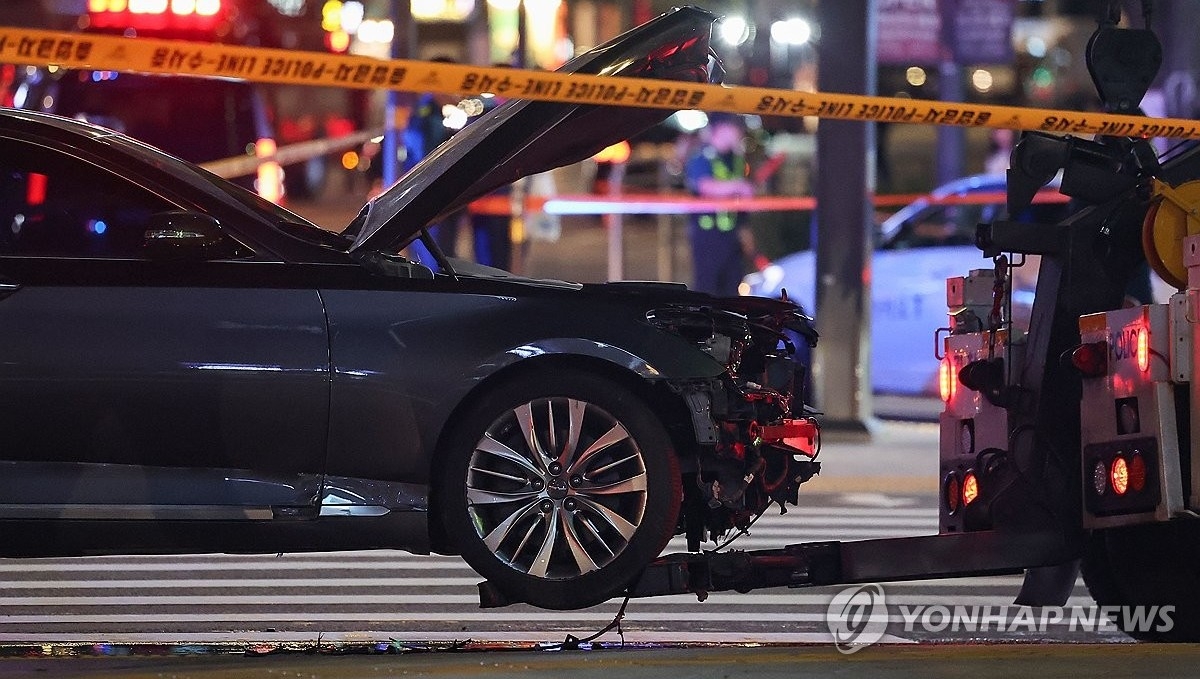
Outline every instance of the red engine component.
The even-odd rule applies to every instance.
[[[784,419],[764,426],[756,422],[751,423],[749,429],[750,434],[758,445],[765,443],[781,444],[794,449],[810,458],[815,456],[817,438],[819,434],[819,427],[815,420],[809,419]]]

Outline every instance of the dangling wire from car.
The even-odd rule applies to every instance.
[[[611,622],[603,628],[593,634],[583,638],[578,638],[568,633],[562,643],[539,647],[540,650],[552,651],[565,650],[579,650],[583,644],[589,644],[610,631],[615,629],[620,637],[620,646],[624,647],[625,641],[621,622],[624,618],[626,609],[633,595],[627,594]]]

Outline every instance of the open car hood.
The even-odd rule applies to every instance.
[[[349,230],[355,236],[349,252],[396,252],[415,238],[425,226],[493,190],[526,176],[583,160],[610,145],[630,137],[670,116],[671,110],[510,100],[473,122],[427,156],[387,190],[369,202]],[[696,7],[683,7],[667,13],[569,61],[558,72],[708,82],[716,80],[720,70],[709,48],[709,32],[716,15]]]

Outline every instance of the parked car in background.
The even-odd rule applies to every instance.
[[[946,277],[965,275],[970,269],[991,268],[992,264],[974,245],[975,225],[998,218],[1004,211],[1006,181],[1004,175],[973,175],[949,182],[902,208],[879,225],[872,264],[871,289],[871,379],[874,392],[908,395],[937,395],[937,362],[934,356],[934,331],[947,325]],[[816,306],[815,283],[815,251],[790,253],[744,279],[745,289],[752,295],[778,297],[784,292],[819,321],[822,313]],[[1037,258],[1029,258],[1024,266],[1014,269],[1013,316],[1015,321],[1028,318],[1036,280]],[[1054,224],[1066,214],[1065,197],[1062,202],[1035,203],[1023,220]],[[938,200],[980,195],[980,202],[942,203]]]

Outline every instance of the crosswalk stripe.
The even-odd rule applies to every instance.
[[[471,577],[432,577],[278,578],[267,576],[260,578],[233,578],[229,577],[160,579],[30,580],[9,580],[0,584],[0,601],[4,600],[4,592],[16,590],[43,589],[177,589],[220,588],[224,589],[245,588],[387,588],[474,587],[483,579],[478,575]],[[976,578],[920,580],[889,583],[890,587],[912,587],[961,589],[966,588],[1011,587],[1020,584],[1020,576],[997,576]]]
[[[474,605],[478,603],[477,596],[466,594],[396,594],[280,595],[264,596],[259,594],[237,595],[156,595],[143,596],[97,596],[88,598],[86,606],[296,606],[309,605],[332,606],[401,606]],[[834,594],[736,594],[714,593],[712,602],[698,602],[693,595],[658,597],[645,603],[644,607],[662,607],[697,606],[709,611],[717,601],[724,606],[828,606]],[[891,595],[886,598],[888,605],[941,605],[948,606],[995,605],[994,597],[975,595],[944,596],[922,594],[918,595]],[[70,596],[36,596],[32,597],[2,597],[0,602],[7,606],[46,607],[79,605],[79,598]],[[452,621],[458,613],[448,611],[436,614]],[[0,624],[10,617],[21,617],[0,614]],[[1077,598],[1071,605],[1083,605],[1084,599]]]
[[[0,625],[95,624],[129,624],[144,623],[275,622],[286,620],[291,623],[340,622],[392,623],[441,622],[465,623],[470,622],[499,623],[527,622],[550,623],[560,626],[565,623],[607,624],[612,618],[612,613],[591,613],[574,611],[534,612],[524,613],[516,620],[511,612],[487,612],[465,611],[452,616],[442,613],[429,613],[417,611],[368,613],[362,612],[333,613],[323,612],[289,612],[282,613],[224,613],[218,618],[206,613],[112,614],[40,615],[16,615],[0,616]],[[700,614],[694,611],[638,611],[628,613],[624,619],[625,624],[653,622],[694,622]],[[826,611],[815,612],[770,611],[768,619],[772,624],[793,623],[827,623]],[[760,623],[766,621],[763,611],[722,611],[712,619],[724,622]],[[889,622],[902,623],[905,619],[899,614],[889,616]],[[477,631],[462,636],[485,634]]]

